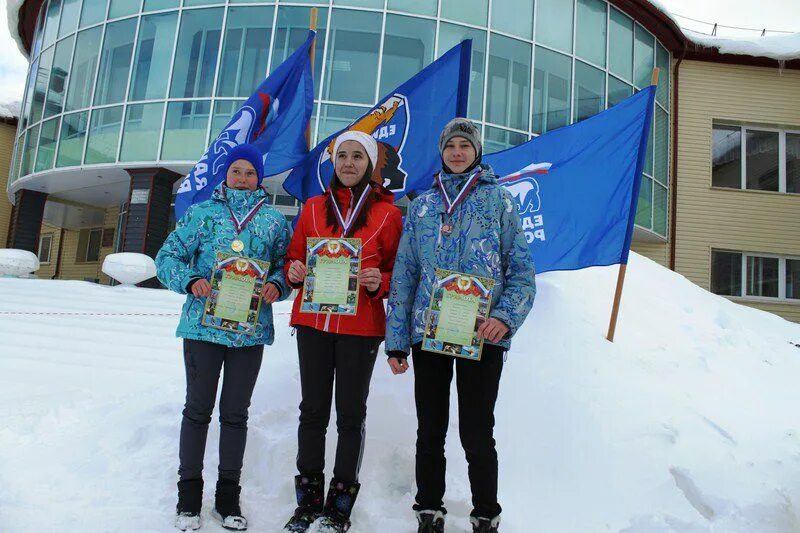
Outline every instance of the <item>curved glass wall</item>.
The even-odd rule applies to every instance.
[[[317,96],[312,125],[314,139],[322,139],[364,112],[381,97],[466,37],[473,39],[468,116],[482,126],[486,153],[517,145],[539,134],[579,121],[618,103],[649,83],[654,65],[662,69],[636,221],[639,226],[666,235],[670,140],[670,54],[649,31],[605,0],[298,0],[50,0],[41,10],[34,40],[10,180],[62,168],[115,164],[188,164],[197,160],[211,139],[266,75],[302,43],[306,35],[311,5],[320,8],[315,74]]]

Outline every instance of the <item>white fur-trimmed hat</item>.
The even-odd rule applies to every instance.
[[[349,130],[338,136],[335,142],[332,157],[335,162],[336,153],[337,154],[342,143],[349,140],[355,141],[363,146],[372,165],[373,169],[377,167],[378,149],[376,140],[370,135],[361,131]]]

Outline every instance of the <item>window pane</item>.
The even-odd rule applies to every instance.
[[[712,133],[712,185],[718,187],[741,188],[741,128],[733,126],[726,126],[714,125]]]
[[[368,111],[368,108],[364,108],[351,106],[329,105],[323,105],[320,117],[318,140],[321,141],[345,127]]]
[[[800,260],[786,259],[786,297],[792,299],[800,299]]]
[[[91,230],[89,233],[89,238],[87,246],[86,261],[88,262],[99,261],[99,256],[101,241],[102,230]]]
[[[56,161],[56,167],[76,166],[81,164],[86,136],[88,120],[88,112],[83,112],[63,116],[58,149],[58,155]]]
[[[492,29],[519,36],[528,39],[532,39],[532,32],[534,12],[534,2],[527,0],[493,0],[492,5]]]
[[[654,171],[655,178],[664,185],[668,184],[669,151],[669,115],[657,105],[654,117],[655,122]]]
[[[38,259],[43,263],[50,263],[50,252],[52,241],[52,235],[44,235],[40,237]]]
[[[38,142],[39,130],[40,126],[38,125],[28,130],[25,142],[24,154],[21,167],[20,176],[24,176],[29,174],[33,171],[36,146]]]
[[[610,13],[609,44],[609,67],[610,71],[619,76],[624,80],[631,82],[633,81],[633,23],[631,19],[617,10],[612,8]]]
[[[747,189],[774,191],[779,191],[779,133],[746,129],[746,183]]]
[[[477,120],[482,120],[483,93],[486,44],[486,32],[452,24],[440,23],[438,51],[438,57],[442,55],[465,39],[473,39],[472,50],[469,97],[468,106],[468,117]]]
[[[657,93],[656,97],[658,102],[667,109],[669,109],[670,75],[671,71],[670,64],[670,58],[669,53],[664,47],[657,43],[656,50],[656,65],[659,70],[659,82],[657,88]]]
[[[437,10],[438,0],[416,0],[412,1],[406,0],[388,0],[388,9],[392,10],[425,15],[432,16],[436,16]]]
[[[517,40],[493,34],[490,43],[489,74],[487,95],[488,100],[486,120],[493,123],[527,131],[529,127],[530,106],[529,102],[530,94],[530,73],[531,45]]]
[[[62,112],[67,85],[67,79],[71,61],[71,57],[73,48],[74,36],[72,36],[57,43],[50,79],[48,85],[48,91],[45,104],[44,116],[45,118]]]
[[[483,153],[492,153],[504,150],[518,145],[528,141],[528,136],[517,132],[513,132],[494,127],[486,126]]]
[[[487,26],[488,8],[488,0],[441,0],[441,18],[483,26]]]
[[[79,15],[80,5],[80,0],[63,0],[62,11],[60,25],[58,35],[59,38],[64,36],[76,30]]]
[[[274,7],[231,7],[228,12],[221,64],[217,89],[217,96],[234,96],[249,97],[266,76]]]
[[[100,47],[100,42],[102,34],[102,27],[98,26],[78,33],[69,84],[66,101],[65,110],[69,111],[89,107]]]
[[[634,84],[638,87],[643,88],[650,85],[652,78],[652,73],[654,66],[654,37],[637,24],[635,28],[634,55]]]
[[[122,118],[122,105],[111,108],[95,109],[92,113],[85,162],[91,164],[115,162]]]
[[[199,6],[213,4],[223,4],[225,0],[184,0],[184,6]]]
[[[653,139],[655,127],[654,123],[651,122],[649,134],[645,161],[643,171],[647,174],[651,176],[653,175],[653,164],[654,160],[653,151]]]
[[[29,58],[36,58],[41,51],[44,34],[44,28],[46,20],[45,8],[42,2],[43,7],[39,11],[35,33],[34,40]]]
[[[570,120],[571,70],[572,60],[568,57],[537,46],[535,58],[533,120],[533,132],[538,133],[543,133],[569,124]]]
[[[277,21],[275,32],[275,40],[272,47],[272,54],[270,70],[274,71],[294,50],[304,43],[307,37],[310,8],[279,6]],[[328,9],[319,9],[318,20],[318,28],[316,40],[316,50],[314,70],[314,77],[317,96],[321,97],[322,92],[321,75],[325,41]]]
[[[61,0],[51,0],[48,6],[43,41],[43,48],[45,48],[52,44],[56,38],[59,24],[61,5]]]
[[[239,108],[243,104],[244,100],[217,100],[214,105],[214,112],[212,116],[211,133],[211,139],[216,139],[222,130],[228,123]]]
[[[35,172],[51,169],[53,165],[57,137],[58,133],[59,119],[56,118],[42,123],[38,152],[36,157]]]
[[[378,54],[380,42],[381,15],[376,13],[335,10],[331,23],[331,34],[328,45],[324,94],[326,99],[347,102],[367,103],[372,104],[375,99],[375,86],[377,79]]]
[[[612,76],[608,76],[608,108],[612,107],[633,94],[633,87]]]
[[[735,296],[741,296],[742,254],[740,253],[718,251],[712,250],[711,257],[711,292],[718,295]]]
[[[380,86],[379,93],[382,97],[410,78],[432,62],[434,53],[435,21],[389,14],[387,15]]]
[[[177,47],[170,92],[171,97],[184,97],[211,96],[217,59],[221,24],[223,16],[223,9],[219,8],[210,9],[190,10],[183,13]]]
[[[163,114],[163,103],[129,105],[127,108],[120,157],[120,161],[148,161],[155,160],[157,156],[157,150]]]
[[[142,17],[139,30],[139,34],[131,82],[129,101],[159,99],[165,96],[177,20],[177,12]]]
[[[335,5],[342,5],[359,7],[363,7],[378,8],[382,9],[384,4],[383,0],[334,0],[333,3]]]
[[[539,0],[539,4],[536,23],[536,42],[543,44],[568,52],[572,52],[573,36],[573,0]]]
[[[177,8],[180,4],[180,0],[144,0],[143,7],[144,12],[160,10],[173,8]]]
[[[23,151],[25,147],[25,135],[23,134],[17,139],[14,166],[9,182],[12,183],[19,178],[20,174],[20,170],[22,166],[23,156]]]
[[[576,60],[575,69],[575,121],[579,121],[597,114],[605,109],[605,72]]]
[[[25,92],[24,103],[21,109],[21,114],[20,121],[22,122],[21,129],[25,128],[29,125],[29,121],[32,115],[32,110],[33,100],[35,99],[34,86],[38,76],[38,60],[34,60],[30,67],[28,74],[27,86]]]
[[[786,133],[786,192],[793,193],[800,193],[800,134],[794,134]]]
[[[83,0],[82,5],[82,10],[79,24],[81,28],[103,21],[105,19],[108,0]]]
[[[778,278],[779,258],[774,258],[747,256],[747,271],[746,284],[748,296],[778,297]]]
[[[162,160],[177,161],[197,161],[207,147],[206,139],[210,110],[210,101],[195,101],[193,102],[177,102],[169,103],[167,114],[161,157]]]
[[[109,20],[133,14],[139,11],[140,0],[110,0],[111,2],[108,15]]]
[[[638,199],[635,223],[640,226],[647,229],[652,229],[652,201],[653,183],[652,179],[646,176],[642,176],[642,180]]]
[[[37,70],[31,109],[30,123],[38,122],[42,116],[44,105],[52,64],[55,49],[51,47],[40,56],[39,64]]]
[[[594,64],[602,67],[606,66],[606,37],[607,3],[602,0],[578,0],[576,44],[576,54],[582,58]]]
[[[106,25],[105,37],[100,58],[100,64],[95,91],[94,100],[95,105],[100,105],[120,102],[124,101],[127,84],[130,64],[137,23],[137,19],[133,18]]]
[[[653,231],[663,236],[666,236],[667,232],[668,209],[667,205],[668,201],[668,195],[667,188],[657,183],[654,183],[653,208]]]

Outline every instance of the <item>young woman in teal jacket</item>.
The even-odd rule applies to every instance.
[[[262,155],[252,145],[237,145],[228,155],[225,182],[216,187],[210,199],[191,206],[168,237],[156,257],[157,274],[162,283],[175,292],[187,295],[176,334],[182,338],[186,376],[186,398],[180,434],[178,497],[176,527],[182,531],[199,529],[203,487],[202,468],[208,428],[214,406],[220,373],[224,366],[220,406],[219,468],[213,516],[225,529],[242,530],[248,528],[239,503],[240,479],[247,432],[248,409],[261,364],[264,345],[272,345],[274,332],[271,303],[288,297],[291,290],[286,284],[283,272],[284,256],[290,240],[290,229],[283,215],[267,205],[269,196],[260,186],[263,176]],[[210,281],[216,253],[222,251],[270,262],[270,266],[261,296],[263,301],[253,336],[206,326],[201,323],[206,301],[211,291]]]

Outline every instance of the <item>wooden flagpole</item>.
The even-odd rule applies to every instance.
[[[318,23],[318,8],[314,7],[310,9],[310,18],[309,29],[316,32]],[[315,36],[310,49],[310,58],[312,79],[313,81],[316,51],[316,34]],[[306,130],[305,135],[308,148],[311,149],[311,121],[309,120]]]
[[[619,310],[626,272],[627,264],[620,264],[619,269],[615,293],[610,320],[607,338],[608,341],[613,342],[619,313]],[[654,67],[652,74],[651,81],[651,85],[657,86],[659,77],[659,69]],[[634,216],[632,212],[631,216]]]

